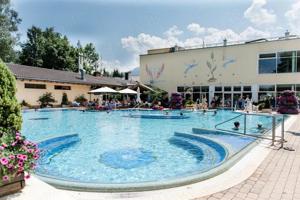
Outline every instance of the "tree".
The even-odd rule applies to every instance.
[[[11,129],[16,130],[20,130],[21,128],[22,122],[21,109],[19,104],[15,96],[16,92],[16,83],[14,75],[13,75],[4,63],[3,63],[1,59],[0,60],[0,136],[2,136],[2,133],[11,130]]]
[[[86,46],[82,46],[79,40],[76,47],[72,46],[67,37],[59,33],[54,31],[54,28],[46,28],[44,31],[40,28],[34,26],[27,30],[27,41],[21,45],[22,49],[20,56],[20,60],[21,64],[27,65],[47,68],[52,69],[64,70],[78,72],[78,65],[79,55],[83,56],[85,61],[84,64],[84,68],[87,74],[91,74],[98,70],[98,63],[99,55],[96,51],[96,49],[92,43],[88,43]]]
[[[84,62],[84,68],[87,74],[92,74],[97,71],[98,71],[99,66],[97,61],[99,60],[99,55],[96,51],[96,50],[95,46],[91,43],[86,44],[83,48],[79,40],[77,44],[78,56],[79,54],[83,55],[84,59],[87,62]]]
[[[17,25],[21,22],[21,20],[18,16],[18,14],[15,10],[11,9],[10,2],[10,0],[0,0],[0,58],[5,62],[10,62],[15,60],[16,58],[16,52],[14,51],[14,47],[18,40],[18,36],[16,33],[18,29]]]
[[[66,36],[63,36],[59,33],[54,31],[54,28],[46,28],[43,32],[43,30],[37,27],[33,26],[32,28],[28,29],[27,34],[28,39],[25,43],[21,45],[22,49],[20,59],[21,64],[27,65],[47,68],[52,69],[65,70],[74,71],[78,70],[77,63],[78,56],[77,55],[77,49],[71,45]]]
[[[104,68],[99,70],[101,71],[100,72],[101,76],[108,77],[110,77],[110,73]]]
[[[112,77],[120,77],[120,78],[124,77],[124,74],[120,72],[119,71],[118,69],[114,69],[112,73]]]

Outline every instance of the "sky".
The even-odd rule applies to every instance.
[[[116,68],[122,71],[127,71],[139,66],[139,55],[146,53],[148,49],[171,47],[175,45],[189,47],[205,44],[222,42],[225,37],[229,41],[251,40],[257,38],[283,36],[285,31],[289,30],[291,34],[300,34],[300,0],[11,0],[12,5],[19,14],[22,21],[18,28],[21,35],[21,42],[26,42],[26,30],[34,25],[43,28],[54,27],[56,31],[68,37],[72,44],[76,45],[79,39],[83,45],[89,42],[93,42],[102,59],[102,65],[111,70]]]

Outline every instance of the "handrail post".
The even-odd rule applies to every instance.
[[[272,144],[270,145],[274,146],[275,140],[275,128],[276,124],[275,117],[276,116],[272,115]]]
[[[285,130],[284,123],[284,115],[282,115],[282,119],[281,130],[281,148],[283,148],[284,142],[284,134]]]
[[[244,134],[246,134],[246,120],[247,114],[245,112],[244,117]]]

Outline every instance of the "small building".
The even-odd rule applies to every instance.
[[[47,92],[51,92],[53,96],[57,102],[53,104],[56,105],[62,104],[61,103],[63,92],[67,94],[69,101],[74,101],[75,98],[83,94],[87,99],[92,99],[97,98],[92,95],[87,93],[91,90],[99,87],[106,86],[111,87],[115,89],[127,87],[129,82],[121,79],[117,79],[108,77],[94,76],[83,74],[67,71],[56,70],[37,67],[28,66],[16,64],[6,64],[9,68],[16,77],[17,94],[16,95],[19,102],[25,101],[27,103],[33,106],[39,105],[38,100],[39,97]]]
[[[140,55],[140,76],[141,82],[163,89],[169,93],[176,92],[182,93],[185,98],[195,100],[205,98],[210,103],[213,97],[220,98],[223,106],[233,107],[238,98],[243,97],[248,97],[255,101],[262,99],[267,95],[273,96],[275,99],[284,90],[292,90],[296,91],[297,96],[300,96],[300,37],[286,33],[284,37],[266,39],[266,38],[243,42],[230,42],[225,39],[223,43],[190,48],[184,48],[178,47],[150,50],[144,55]]]

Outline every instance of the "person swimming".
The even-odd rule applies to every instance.
[[[233,130],[239,130],[240,123],[237,121],[234,122],[234,126]]]
[[[257,129],[262,129],[263,127],[264,126],[260,123],[257,124]]]
[[[183,116],[183,114],[184,113],[180,112],[180,116]]]

